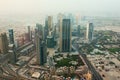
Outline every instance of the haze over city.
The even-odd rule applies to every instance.
[[[119,11],[120,4],[119,6],[120,1],[118,0],[0,0],[0,15],[10,15],[8,16],[15,15],[39,15],[41,14],[46,15],[55,14],[60,12],[61,13],[67,13],[69,12],[74,13],[78,13],[82,15],[97,16],[112,16],[117,17],[115,16],[120,16],[120,9]]]
[[[120,0],[0,0],[0,80],[120,80],[120,9]]]

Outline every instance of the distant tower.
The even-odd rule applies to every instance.
[[[60,44],[59,42],[60,46],[60,51],[63,52],[70,52],[71,50],[71,24],[70,19],[63,19],[62,23],[62,27],[60,29]]]
[[[90,41],[93,39],[93,32],[94,28],[93,23],[89,23],[87,24],[86,35],[86,39]]]
[[[9,29],[8,32],[9,30],[9,42],[10,44],[14,44],[14,34],[13,29]]]
[[[80,32],[80,28],[81,28],[79,24],[77,28],[77,34],[79,38],[81,36]]]
[[[10,62],[13,64],[15,64],[17,60],[16,52],[16,48],[14,44],[9,44],[9,51],[8,51],[10,54]]]
[[[32,39],[32,33],[30,27],[31,26],[28,26],[28,29],[29,41],[33,40]]]
[[[4,54],[8,52],[8,41],[6,33],[1,33],[0,36],[0,53]]]
[[[59,30],[58,30],[60,33],[60,28],[62,28],[62,24],[63,14],[59,13],[57,17],[58,19],[58,24]]]
[[[48,26],[48,20],[45,20],[45,24],[44,31],[44,39],[45,41],[49,33]]]
[[[53,20],[52,16],[48,16],[48,25],[49,31],[51,31],[53,27]]]

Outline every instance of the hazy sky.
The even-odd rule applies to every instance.
[[[60,13],[69,12],[78,12],[82,14],[89,14],[102,15],[106,14],[113,15],[119,15],[120,17],[120,0],[0,0],[0,14],[11,15],[12,14],[33,14],[33,15],[42,13],[43,14],[47,14],[51,13],[49,14],[57,13],[62,12]]]

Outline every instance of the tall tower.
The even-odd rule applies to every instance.
[[[59,42],[60,46],[60,51],[63,52],[70,52],[71,50],[71,24],[70,19],[63,19],[62,22],[62,27],[60,29],[60,44]]]
[[[86,35],[86,40],[92,41],[91,40],[93,39],[93,32],[94,28],[93,23],[89,23],[87,24]]]
[[[42,40],[43,38],[43,28],[41,24],[36,24],[36,32],[41,38]]]
[[[81,28],[79,24],[77,27],[77,34],[79,38],[81,36],[80,32],[80,28]]]
[[[46,43],[45,42],[41,40],[39,36],[38,35],[36,41],[36,45],[37,59],[37,63],[40,65],[45,65],[43,64],[47,62],[47,50]]]
[[[29,41],[33,40],[32,39],[32,33],[29,25],[28,27],[28,31]]]
[[[48,16],[48,25],[49,31],[51,31],[53,27],[53,20],[52,16]]]
[[[46,44],[43,40],[43,30],[42,25],[38,24],[36,24],[36,35],[35,33],[36,41],[36,45],[37,59],[37,63],[40,65],[44,65],[42,64],[46,63],[47,59],[47,49]]]
[[[8,52],[8,41],[6,33],[1,33],[0,36],[0,53],[4,54]]]
[[[46,40],[49,33],[48,24],[48,20],[46,18],[45,22],[44,33],[44,40]]]
[[[13,64],[15,64],[17,60],[16,52],[16,48],[14,44],[10,44],[8,45],[9,47],[9,51],[8,51],[10,54],[10,62]]]
[[[10,44],[14,44],[14,34],[13,29],[9,29],[8,32],[9,30],[9,42]]]
[[[58,30],[59,34],[58,32],[60,38],[59,41],[59,46],[61,53],[62,51],[62,25],[63,15],[60,13],[59,12],[57,19],[58,17]]]

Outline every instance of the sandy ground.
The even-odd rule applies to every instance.
[[[116,32],[120,32],[120,26],[106,26],[104,27],[95,27],[95,30],[111,30]]]

